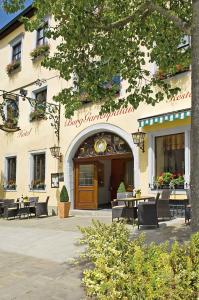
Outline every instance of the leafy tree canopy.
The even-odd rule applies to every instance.
[[[82,96],[86,97],[94,102],[102,102],[101,113],[127,106],[129,102],[135,109],[142,102],[154,105],[166,97],[171,97],[179,88],[174,88],[168,83],[150,74],[150,70],[147,66],[147,62],[155,63],[166,72],[172,73],[174,67],[178,64],[185,66],[190,63],[191,52],[189,47],[185,51],[177,50],[178,45],[182,42],[184,35],[190,35],[190,26],[192,15],[191,8],[192,4],[190,0],[149,0],[66,0],[42,0],[33,0],[33,6],[37,9],[36,20],[25,20],[26,29],[32,30],[40,25],[45,15],[53,15],[57,26],[48,28],[46,36],[55,40],[59,38],[60,42],[54,55],[45,59],[43,64],[50,69],[57,69],[63,79],[74,81],[71,87],[63,89],[59,94],[55,96],[55,100],[64,104],[66,117],[72,116],[76,110],[82,106]],[[119,74],[123,80],[128,80],[127,96],[119,102],[115,95],[116,87],[113,83],[109,89],[106,84],[112,81],[113,76]],[[5,10],[12,12],[22,7],[24,0],[3,0]]]

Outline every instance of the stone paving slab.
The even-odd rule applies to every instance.
[[[85,299],[85,294],[81,284],[82,271],[78,268],[65,263],[61,264],[46,260],[28,256],[0,251],[0,300],[45,300],[50,299],[63,300],[76,300]]]
[[[28,256],[32,256],[37,258],[41,258],[61,263],[67,261],[71,259],[76,255],[77,256],[76,252],[80,252],[80,247],[75,245],[81,236],[79,232],[55,230],[51,230],[36,228],[29,228],[17,227],[13,228],[7,227],[0,227],[0,250],[10,252],[21,254]]]

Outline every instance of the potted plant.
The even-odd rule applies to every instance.
[[[141,198],[141,189],[136,189],[135,192],[135,197],[137,198]]]
[[[42,58],[42,57],[47,55],[49,52],[50,46],[47,44],[42,45],[37,47],[32,51],[31,51],[30,55],[31,55],[33,61],[36,61],[38,59]]]
[[[60,201],[58,203],[58,213],[60,218],[65,218],[69,216],[70,205],[68,193],[65,185],[64,184],[61,190],[60,197]]]
[[[45,111],[43,110],[36,110],[38,109],[35,110],[30,113],[30,119],[31,123],[32,121],[36,121],[40,120],[45,119]]]
[[[26,197],[23,197],[23,202],[28,202],[28,196],[24,196]]]
[[[118,188],[117,193],[117,199],[127,198],[128,197],[132,197],[132,192],[127,192],[126,189],[124,182],[121,182]]]

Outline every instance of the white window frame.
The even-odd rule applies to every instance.
[[[17,155],[15,154],[11,154],[13,155],[6,155],[4,158],[4,180],[7,184],[8,180],[8,159],[10,158],[14,158],[15,156],[16,160],[16,184],[17,182]],[[13,190],[9,190],[11,189],[3,188],[7,191],[5,192],[16,192],[17,189],[16,188]]]
[[[39,150],[31,151],[29,157],[29,171],[30,169],[29,178],[29,192],[33,192],[32,191],[40,193],[46,193],[47,183],[46,184],[47,176],[47,153],[46,149],[42,149],[44,150]],[[45,186],[43,190],[39,189],[31,189],[31,184],[34,177],[34,155],[39,155],[41,154],[45,154]]]
[[[148,149],[148,181],[150,186],[153,186],[153,180],[155,176],[155,137],[174,134],[183,133],[184,133],[185,139],[185,172],[184,176],[185,180],[185,184],[190,182],[190,129],[191,131],[190,125],[187,126],[182,126],[163,130],[155,131],[148,133],[148,142],[149,140]],[[180,193],[184,194],[186,192],[178,190],[179,195]],[[153,189],[149,187],[150,192]]]

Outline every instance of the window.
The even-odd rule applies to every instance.
[[[45,188],[45,153],[42,153],[38,154],[33,154],[33,171],[32,175],[33,175],[31,187],[33,188],[31,189],[35,189],[44,190]]]
[[[33,98],[35,99],[34,106],[34,107],[30,114],[30,121],[38,121],[44,119],[45,119],[46,104],[47,96],[47,88],[34,92],[34,94]]]
[[[169,172],[175,175],[176,176],[184,175],[185,173],[185,156],[184,137],[184,133],[178,133],[180,134],[175,134],[157,137],[155,137],[155,159],[156,177],[160,176],[161,174],[165,172]]]
[[[7,170],[6,178],[7,180],[6,185],[6,189],[11,190],[15,190],[16,188],[16,157],[7,157],[6,160],[6,172]]]
[[[21,59],[21,42],[20,42],[16,44],[12,47],[12,60],[13,62],[18,61],[22,60]]]
[[[35,101],[36,99],[35,106],[35,110],[43,110],[41,111],[45,112],[46,105],[47,95],[47,89],[45,89],[41,91],[35,93]]]
[[[45,44],[46,44],[45,29],[48,25],[47,23],[42,27],[38,28],[37,33],[37,39],[36,44],[37,46],[41,46]]]
[[[87,165],[80,165],[79,170],[79,186],[93,186],[94,182],[94,165],[89,164]]]

